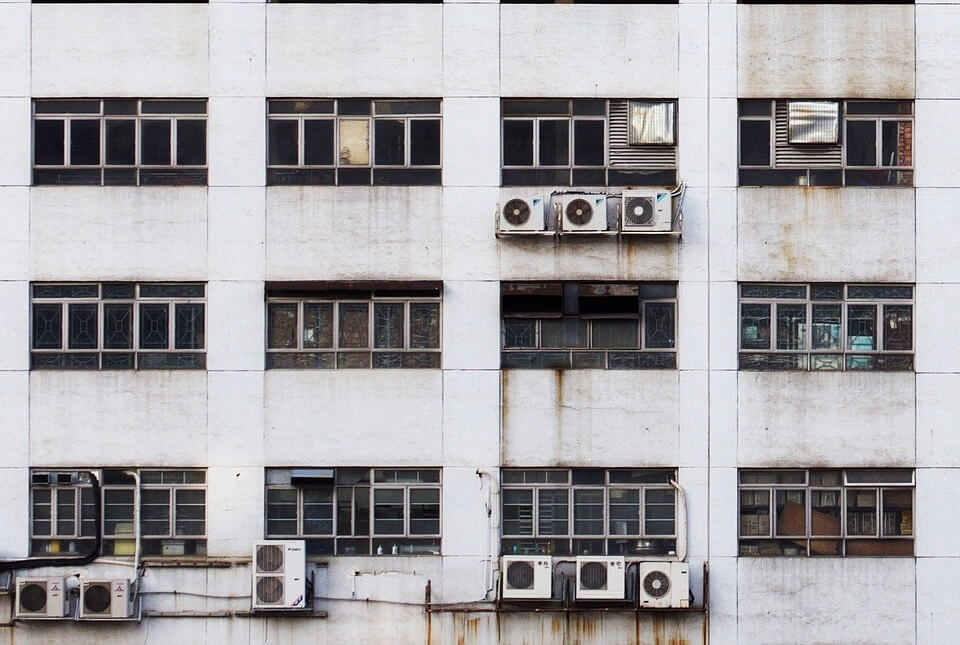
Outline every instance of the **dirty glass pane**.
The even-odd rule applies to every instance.
[[[266,536],[297,536],[297,489],[267,489],[266,494]]]
[[[876,155],[876,121],[870,121],[847,121],[846,128],[846,163],[850,166],[877,166]]]
[[[740,536],[770,536],[770,490],[740,490]]]
[[[876,335],[877,331],[877,308],[872,305],[847,305],[847,350],[866,351],[877,349]]]
[[[792,144],[832,144],[838,142],[839,130],[839,103],[834,101],[788,101],[788,141]]]
[[[102,492],[104,517],[103,524],[103,536],[125,536],[134,534],[134,489],[107,489]]]
[[[57,517],[55,534],[59,536],[71,536],[76,534],[76,489],[70,488],[56,490],[56,511]]]
[[[671,489],[645,489],[644,494],[644,535],[673,535],[675,531],[675,491]]]
[[[806,484],[806,472],[802,470],[744,470],[740,472],[740,484]]]
[[[33,523],[32,532],[34,536],[47,536],[51,534],[51,501],[52,491],[49,489],[33,489]]]
[[[533,489],[503,489],[503,535],[533,535]]]
[[[404,348],[404,303],[374,303],[374,347],[379,348]]]
[[[806,521],[805,490],[776,490],[776,534],[782,536],[806,536]]]
[[[769,166],[771,162],[770,120],[764,119],[760,120],[740,120],[740,166]]]
[[[176,303],[175,308],[175,349],[202,349],[204,345],[204,304],[194,304]]]
[[[568,531],[569,512],[568,507],[568,489],[538,489],[538,515],[537,530],[539,535],[566,535]]]
[[[32,335],[33,341],[32,345],[34,349],[60,349],[62,345],[62,330],[61,326],[62,310],[62,304],[33,304],[33,331]]]
[[[604,509],[604,491],[600,489],[574,489],[574,535],[601,535],[603,531]]]
[[[645,303],[644,308],[644,324],[645,346],[648,349],[674,348],[675,344],[675,305],[671,303]]]
[[[120,120],[112,119],[105,122],[105,148],[106,164],[115,165],[135,165],[135,120]]]
[[[746,298],[766,298],[789,299],[806,299],[807,289],[806,285],[776,285],[754,284],[745,284],[741,286],[741,297]]]
[[[303,123],[304,135],[304,165],[312,165],[330,166],[334,164],[334,119],[305,119]]]
[[[840,486],[842,483],[842,473],[838,470],[812,470],[809,474],[809,486]]]
[[[675,105],[672,101],[663,102],[629,101],[629,136],[628,141],[629,145],[674,145],[674,123]]]
[[[97,349],[98,326],[97,322],[98,306],[94,304],[69,304],[69,313],[68,346],[71,349]]]
[[[198,536],[205,534],[205,490],[177,489],[174,490],[176,510],[175,535]]]
[[[140,124],[140,146],[141,164],[148,165],[171,165],[171,120],[142,120]]]
[[[833,490],[811,490],[811,535],[818,536],[841,536],[841,489]]]
[[[34,120],[34,165],[64,165],[64,120],[59,119],[53,120]]]
[[[792,305],[778,304],[776,309],[777,321],[777,349],[786,350],[800,350],[805,349],[806,323],[806,305]]]
[[[383,119],[376,119],[374,123],[375,163],[379,165],[405,165],[405,120]]]
[[[177,119],[177,165],[202,165],[206,163],[206,121],[193,119]]]
[[[508,166],[533,166],[533,120],[504,120],[503,125],[503,165]]]
[[[140,340],[139,349],[167,349],[169,345],[169,329],[168,325],[169,309],[169,304],[139,304],[139,332]]]
[[[140,506],[140,515],[141,533],[145,536],[165,536],[170,533],[170,491],[166,489],[145,489],[141,491]]]
[[[268,123],[268,135],[269,165],[295,165],[299,164],[298,143],[298,121],[291,119],[270,119]]]
[[[841,305],[821,305],[813,304],[812,309],[812,349],[841,350]]]
[[[912,324],[912,305],[883,305],[884,317],[884,331],[883,350],[909,350],[913,349]]]
[[[595,120],[579,119],[574,121],[574,164],[578,166],[603,166],[605,162],[605,140],[604,136],[605,124],[604,120]]]
[[[913,470],[907,469],[900,469],[887,468],[878,470],[862,469],[854,469],[845,471],[847,484],[861,483],[893,483],[912,484],[914,480],[914,474]]]
[[[883,121],[881,125],[882,137],[882,153],[881,166],[912,166],[912,129],[913,125],[911,121]]]
[[[591,321],[592,341],[592,347],[597,349],[616,348],[639,348],[639,325],[637,319],[616,319],[608,320],[596,319]]]
[[[333,535],[333,487],[328,487],[302,488],[303,504],[303,534],[308,535]]]
[[[410,514],[409,531],[411,535],[436,535],[440,533],[440,489],[430,488],[432,489],[410,489],[409,493],[410,503]]]
[[[741,348],[746,349],[770,349],[770,304],[741,304]]]
[[[882,489],[882,536],[912,536],[913,514],[912,508],[913,504],[913,489]]]
[[[881,285],[848,285],[848,299],[912,299],[913,295],[913,289],[909,286]]]
[[[404,535],[404,489],[374,489],[374,535]]]
[[[860,536],[867,535],[877,535],[878,530],[877,521],[877,489],[846,489],[847,503],[847,534]]]
[[[530,319],[504,319],[504,329],[503,348],[536,348],[536,320]]]
[[[267,307],[268,325],[267,335],[268,333],[267,346],[272,349],[297,347],[297,303],[268,303]]]
[[[103,345],[105,349],[129,349],[133,347],[132,330],[132,304],[105,304],[103,314],[104,318],[103,325]]]
[[[441,157],[441,127],[439,119],[418,119],[410,121],[410,165],[440,165]]]
[[[333,303],[304,303],[303,308],[304,323],[303,332],[303,348],[333,348]]]
[[[541,348],[586,348],[588,336],[587,331],[588,324],[586,320],[571,318],[564,318],[560,319],[545,319],[541,321]]]
[[[539,120],[539,166],[563,166],[569,164],[569,120]]]
[[[98,165],[100,161],[100,120],[71,120],[70,125],[71,132],[70,153],[70,165]]]
[[[369,119],[339,119],[339,147],[338,156],[340,165],[370,165],[370,130]]]
[[[365,348],[369,346],[368,335],[369,330],[368,303],[339,303],[339,348]]]
[[[410,348],[439,348],[440,344],[440,303],[410,303]]]
[[[640,493],[639,489],[623,489],[613,488],[608,491],[609,517],[609,535],[640,535]]]

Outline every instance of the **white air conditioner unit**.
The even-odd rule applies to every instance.
[[[672,230],[672,193],[668,189],[652,188],[650,189],[624,190],[622,194],[620,225],[621,233],[668,232]]]
[[[566,194],[562,196],[560,219],[562,233],[598,233],[607,231],[607,222],[606,195],[598,194]]]
[[[498,213],[497,232],[503,234],[528,233],[538,233],[546,230],[545,211],[545,200],[538,196],[504,194],[501,200],[501,206]]]
[[[15,614],[17,618],[61,618],[67,615],[69,610],[69,602],[63,577],[56,578],[26,578],[17,580],[16,591],[16,609]]]
[[[306,607],[306,593],[305,578],[306,566],[304,541],[300,540],[290,541],[264,541],[255,543],[253,553],[253,595],[253,609],[302,609]]]
[[[132,617],[134,609],[134,586],[133,581],[126,579],[80,579],[79,619],[123,619]]]
[[[503,589],[502,594],[503,599],[550,599],[552,595],[552,561],[551,556],[542,555],[538,556],[502,556]]]
[[[626,571],[625,558],[621,556],[581,556],[576,558],[576,599],[581,600],[598,600],[602,599],[621,600],[625,599],[625,577]]]
[[[689,606],[689,564],[682,562],[669,561],[657,562],[639,562],[638,569],[638,585],[639,603],[641,607],[654,608],[685,608]]]

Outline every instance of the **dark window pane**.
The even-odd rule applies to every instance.
[[[909,115],[913,113],[913,101],[847,101],[847,113],[861,115]]]
[[[135,165],[135,120],[107,120],[105,126],[105,133],[106,137],[105,148],[106,163],[114,165]]]
[[[740,116],[771,116],[771,101],[767,100],[740,100],[738,106]]]
[[[374,347],[379,348],[404,348],[404,303],[375,303],[374,310]]]
[[[98,165],[100,161],[100,122],[96,120],[72,120],[70,124],[71,132],[70,165]]]
[[[770,304],[741,304],[741,349],[770,349]]]
[[[202,349],[204,345],[204,304],[185,304],[177,303],[175,307],[175,349]]]
[[[570,112],[570,102],[565,99],[510,99],[502,101],[502,113],[505,115],[568,115]]]
[[[597,349],[606,348],[639,348],[639,328],[637,319],[615,320],[606,320],[594,319],[592,323],[592,347]]]
[[[883,121],[882,126],[882,155],[881,166],[912,166],[912,121]]]
[[[404,120],[378,119],[374,123],[375,153],[374,162],[379,165],[404,165],[405,159],[404,145],[405,129]]]
[[[505,166],[533,166],[533,120],[504,120],[503,125],[503,162]]]
[[[539,122],[539,165],[544,166],[569,165],[569,120],[544,120]]]
[[[884,305],[883,309],[885,322],[884,329],[884,339],[883,346],[884,350],[913,350],[912,327],[912,305]]]
[[[144,536],[167,536],[170,531],[170,491],[166,489],[145,489],[141,491],[140,508],[141,531]]]
[[[200,284],[165,284],[147,283],[140,285],[140,296],[144,298],[159,298],[163,297],[182,298],[202,298],[204,295],[204,285]]]
[[[574,164],[580,166],[603,166],[605,160],[604,121],[584,120],[576,120],[574,124]]]
[[[876,307],[872,305],[847,305],[847,350],[866,351],[877,349],[876,336]]]
[[[649,349],[656,348],[673,348],[675,344],[675,307],[673,303],[647,303],[644,308],[644,321],[645,347]]]
[[[800,350],[805,349],[806,325],[806,305],[788,305],[780,303],[776,308],[777,321],[777,349],[786,350]]]
[[[33,304],[33,349],[60,349],[62,345],[62,329],[61,325],[62,315],[62,304]]]
[[[72,114],[76,113],[91,114],[99,114],[100,110],[100,100],[54,100],[35,100],[34,105],[35,113],[40,114]]]
[[[141,114],[206,114],[206,100],[143,100],[141,107]]]
[[[404,531],[404,489],[375,489],[374,494],[374,535],[402,535]]]
[[[304,165],[324,165],[328,166],[334,164],[334,121],[330,119],[316,120],[308,119],[304,121]]]
[[[298,152],[298,122],[294,120],[269,120],[268,126],[269,165],[297,165],[299,161]]]
[[[545,319],[541,321],[541,348],[584,348],[588,347],[587,330],[588,324],[586,320],[568,317],[557,319]],[[536,321],[509,321],[510,323],[517,322],[527,322],[532,323]]]
[[[171,161],[170,149],[171,135],[171,122],[167,120],[143,120],[141,124],[141,163],[145,165],[170,165]]]
[[[64,120],[35,120],[34,125],[34,165],[64,165]]]
[[[439,348],[440,342],[440,303],[410,303],[410,347],[424,349]]]
[[[368,330],[369,326],[368,313],[368,305],[364,303],[340,303],[339,308],[339,348],[368,348]]]
[[[767,166],[771,164],[770,151],[770,120],[740,120],[740,166]]]
[[[433,120],[410,120],[411,156],[410,161],[411,165],[440,165],[441,155],[441,128],[439,119]]]
[[[371,115],[371,101],[364,99],[354,99],[350,100],[340,99],[338,102],[338,113],[341,115]]]
[[[410,522],[409,531],[411,535],[435,535],[440,533],[440,489],[411,489],[409,493],[410,501]]]
[[[812,349],[819,350],[841,350],[841,331],[842,327],[841,318],[841,304],[813,304],[812,309]]]
[[[177,119],[177,165],[204,165],[206,161],[206,120],[193,120]]]
[[[132,349],[132,304],[104,304],[103,339],[105,349]]]
[[[440,111],[440,101],[436,100],[393,100],[389,101],[375,101],[375,114],[438,114]]]
[[[847,165],[856,166],[871,166],[876,165],[876,121],[847,121],[846,133],[847,155],[846,161]]]
[[[137,101],[133,99],[104,99],[104,114],[111,115],[133,115],[137,114]]]
[[[574,489],[574,535],[598,535],[603,533],[604,507],[603,502],[604,494],[602,489]]]
[[[168,325],[169,305],[165,304],[139,304],[140,349],[168,349],[169,345],[168,337],[169,333]]]
[[[329,303],[304,303],[304,310],[303,348],[333,348],[333,305]]]
[[[303,533],[307,535],[333,535],[333,488],[328,486],[323,487],[309,488],[303,488]]]
[[[607,99],[573,99],[573,115],[591,115],[606,116]]]
[[[266,536],[297,536],[297,489],[267,489],[266,494]]]
[[[568,531],[569,512],[568,507],[568,489],[555,490],[547,489],[539,489],[537,494],[538,502],[538,515],[537,530],[540,535],[566,535]]]
[[[267,333],[268,337],[267,342],[268,348],[297,348],[297,303],[269,303],[267,307],[268,328]]]
[[[268,113],[273,114],[292,114],[297,113],[320,114],[334,114],[334,100],[316,100],[312,101],[294,100],[268,100]]]
[[[202,536],[205,532],[205,490],[178,489],[175,491],[176,517],[175,534],[182,536]]]
[[[97,349],[97,320],[98,306],[94,304],[69,304],[69,313],[68,346],[71,349]]]

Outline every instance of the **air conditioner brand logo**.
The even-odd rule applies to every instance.
[[[114,590],[116,592],[121,592],[125,591],[125,586],[123,582],[118,581]]]
[[[664,199],[668,195],[665,193],[659,193],[656,198],[656,200],[658,203]]]
[[[55,582],[52,582],[50,587],[51,591],[60,591],[60,587],[59,583]]]
[[[301,603],[303,599],[303,594],[299,594],[294,600],[291,604],[291,606],[297,606]]]

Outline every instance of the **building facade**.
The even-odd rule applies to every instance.
[[[960,626],[951,584],[960,568],[956,510],[937,506],[957,490],[960,345],[942,330],[960,307],[960,227],[953,206],[960,195],[960,3],[883,4],[683,2],[678,4],[348,3],[52,3],[0,2],[0,197],[1,407],[3,414],[0,635],[14,643],[80,642],[565,643],[949,643]],[[275,582],[260,584],[255,544],[289,540],[305,557],[297,610],[271,608]],[[642,563],[685,562],[690,589],[665,610],[642,605]],[[548,561],[546,598],[510,598],[502,555]],[[662,230],[650,232],[624,192],[680,185]],[[578,580],[583,555],[624,564],[620,597],[589,598],[590,583]],[[32,614],[23,582],[60,579],[62,590],[51,588]],[[118,595],[96,611],[97,579]]]

